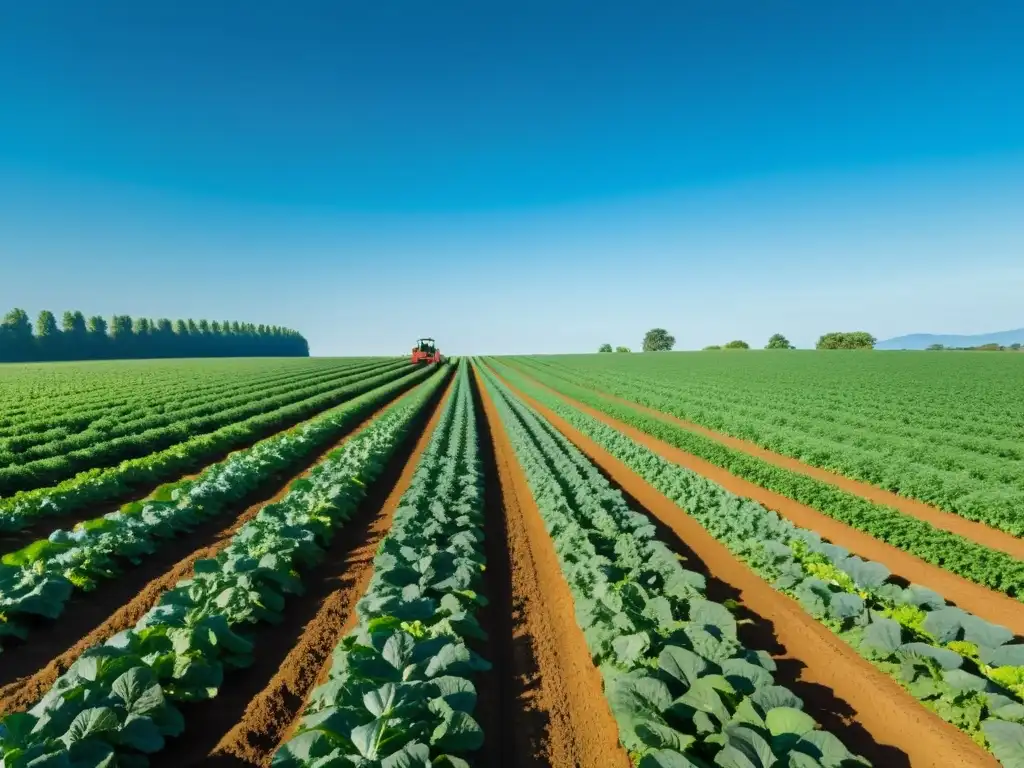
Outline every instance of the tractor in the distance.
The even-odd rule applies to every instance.
[[[432,338],[423,338],[418,340],[412,351],[411,363],[416,364],[422,363],[431,364],[444,362],[444,358]]]

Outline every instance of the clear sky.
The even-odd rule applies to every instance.
[[[1016,1],[702,2],[630,0],[291,2],[0,0],[0,307],[254,321],[288,325],[306,333],[315,354],[403,353],[418,335],[432,335],[451,353],[590,351],[603,341],[637,347],[646,328],[666,326],[686,349],[741,338],[759,346],[776,330],[805,347],[825,331],[865,329],[881,338],[913,332],[973,333],[1024,327],[1024,3]]]

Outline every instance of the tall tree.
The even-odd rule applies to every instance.
[[[794,349],[787,338],[781,334],[777,333],[770,337],[766,346],[765,349]]]
[[[40,360],[51,360],[60,359],[63,355],[62,342],[56,319],[52,311],[44,310],[39,313],[36,323],[36,334],[35,341],[36,351],[34,357]]]
[[[102,316],[91,316],[88,323],[88,337],[87,341],[88,357],[91,359],[106,359],[110,353],[110,340],[108,336],[108,325],[106,321]]]
[[[748,343],[742,340],[734,340],[725,344],[724,347],[726,349],[749,349],[750,347]]]
[[[6,314],[0,324],[0,360],[20,362],[30,360],[33,354],[33,343],[32,328],[28,315],[23,309],[15,308]]]
[[[668,333],[668,331],[662,328],[655,328],[648,331],[645,335],[643,341],[642,348],[644,352],[659,351],[669,351],[675,346],[675,338]]]
[[[820,350],[833,349],[873,349],[877,339],[867,332],[860,331],[856,332],[832,332],[821,335],[815,347]]]
[[[600,345],[598,352],[601,353],[611,353],[613,350],[611,343],[605,343]]]
[[[87,343],[87,332],[86,319],[81,311],[64,311],[62,318],[62,335],[61,335],[63,351],[62,358],[69,360],[76,360],[87,358],[89,354]]]

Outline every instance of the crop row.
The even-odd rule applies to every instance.
[[[906,496],[924,501],[966,518],[991,525],[1015,535],[1024,535],[1024,524],[1018,512],[1024,502],[1024,475],[1018,451],[993,448],[1010,456],[980,455],[953,444],[956,433],[928,439],[879,434],[879,425],[853,428],[836,423],[833,411],[823,411],[816,417],[810,414],[811,405],[785,407],[766,396],[730,403],[727,398],[707,396],[700,400],[680,392],[679,388],[646,381],[621,381],[606,375],[599,380],[575,373],[559,372],[559,377],[574,384],[582,384],[743,439],[817,467],[832,470]],[[531,370],[544,376],[531,364]]]
[[[411,422],[447,377],[438,371],[414,393],[391,408],[322,461],[306,479],[297,480],[281,502],[268,505],[241,527],[215,559],[197,561],[193,578],[178,583],[134,627],[83,653],[29,712],[10,714],[0,724],[0,746],[6,767],[37,765],[49,757],[56,764],[146,764],[145,755],[161,751],[167,737],[179,736],[187,726],[176,703],[214,698],[225,681],[225,672],[252,664],[254,644],[243,632],[252,625],[277,621],[288,597],[302,592],[301,573],[321,560],[336,528],[345,523],[410,428]]]
[[[189,386],[188,381],[136,389],[121,389],[121,397],[116,404],[107,403],[83,408],[78,403],[70,404],[59,402],[53,406],[57,411],[28,417],[3,431],[0,441],[0,460],[6,465],[13,458],[21,463],[89,445],[139,431],[136,424],[143,423],[148,427],[161,425],[153,417],[164,417],[169,422],[179,413],[187,412],[189,416],[203,415],[224,408],[226,403],[239,404],[257,394],[275,395],[381,366],[384,361],[375,361],[322,370],[303,370],[252,377],[225,379],[217,385],[205,380],[201,386]]]
[[[378,365],[311,384],[290,385],[279,391],[255,391],[180,411],[172,415],[158,414],[143,417],[133,422],[131,430],[125,435],[75,448],[82,440],[77,436],[47,446],[55,451],[52,457],[21,461],[13,465],[0,468],[0,495],[56,484],[80,471],[107,467],[122,461],[142,457],[228,425],[314,398],[335,393],[353,383],[374,375],[394,372],[397,376],[409,369],[405,362],[382,366]],[[85,440],[94,437],[83,433]]]
[[[604,677],[604,691],[619,726],[620,739],[639,768],[668,768],[695,765],[698,759],[724,766],[784,764],[794,766],[843,766],[863,763],[805,713],[799,697],[774,682],[775,663],[767,653],[744,648],[737,637],[737,621],[727,607],[706,599],[704,576],[684,569],[675,555],[657,538],[655,528],[646,517],[629,509],[623,498],[569,441],[483,368],[485,380],[554,543],[562,570],[574,598],[577,618],[594,661]]]
[[[358,605],[359,626],[338,644],[327,681],[312,693],[296,733],[276,754],[272,765],[283,768],[333,764],[348,765],[468,768],[464,755],[480,748],[485,735],[473,717],[477,696],[474,676],[491,666],[471,648],[472,642],[487,639],[474,613],[487,602],[479,592],[485,563],[481,544],[483,537],[483,493],[475,419],[467,364],[462,363],[450,398],[374,560],[374,574],[367,592]]]
[[[19,550],[4,555],[0,564],[0,637],[26,638],[34,617],[58,619],[75,590],[90,591],[100,581],[115,578],[127,563],[137,565],[170,539],[230,510],[238,501],[272,477],[289,474],[360,421],[411,384],[407,379],[389,382],[324,413],[287,432],[268,438],[205,469],[198,477],[163,486],[149,499],[124,505],[120,510],[78,524],[70,531],[59,529]]]
[[[1024,760],[1024,644],[1015,642],[1012,632],[947,604],[940,594],[917,585],[899,586],[883,564],[863,560],[823,540],[817,533],[799,527],[752,500],[737,497],[696,473],[675,464],[556,397],[540,396],[548,407],[633,470],[701,524],[713,536],[775,588],[791,596],[814,618],[822,622],[864,657],[893,678],[928,708],[990,749],[1005,766]]]
[[[60,425],[72,414],[71,423],[76,424],[79,415],[91,411],[95,417],[104,410],[123,413],[128,399],[172,403],[184,392],[200,392],[228,388],[241,382],[253,382],[290,376],[308,376],[372,362],[380,358],[353,358],[349,359],[296,359],[93,362],[5,369],[4,390],[0,400],[0,435],[21,431],[24,424],[32,421],[39,430],[49,423]]]
[[[906,515],[893,508],[874,503],[824,482],[777,466],[744,452],[731,449],[718,442],[625,405],[601,397],[589,390],[554,378],[537,375],[536,379],[562,394],[720,467],[737,476],[811,507],[830,517],[933,564],[981,585],[1019,599],[1024,596],[1024,564],[1006,553],[994,550]],[[543,398],[543,388],[517,370],[499,363],[502,373],[532,395]]]
[[[410,383],[421,379],[423,373],[402,368],[361,379],[345,387],[235,423],[141,458],[125,461],[113,468],[88,470],[54,487],[22,492],[0,502],[0,531],[21,530],[39,517],[71,514],[98,504],[109,503],[133,489],[169,480],[232,450],[242,447],[263,436],[293,425],[339,403],[389,382],[398,380]]]

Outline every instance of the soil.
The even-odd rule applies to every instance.
[[[589,406],[557,393],[563,399],[581,411],[614,428],[668,460],[700,474],[733,493],[756,501],[802,527],[814,530],[832,542],[845,548],[865,559],[881,562],[898,578],[933,589],[947,600],[980,617],[1008,628],[1017,635],[1024,635],[1024,607],[1020,601],[989,589],[943,569],[832,518],[817,510],[731,474],[726,470],[621,422]]]
[[[264,506],[282,500],[295,480],[308,474],[312,467],[365,426],[390,405],[407,396],[408,391],[384,405],[317,456],[311,459],[301,471],[285,478],[268,478],[268,484],[238,504],[233,516],[231,511],[205,523],[186,535],[167,543],[138,567],[130,568],[119,578],[105,582],[94,592],[77,594],[69,603],[59,620],[32,634],[28,641],[18,644],[9,641],[3,652],[3,663],[0,667],[0,715],[24,710],[33,705],[85,650],[134,625],[159,599],[160,595],[191,574],[196,560],[214,557],[244,523],[253,518]]]
[[[990,548],[1024,559],[1024,539],[979,522],[972,521],[919,500],[908,498],[865,482],[853,479],[832,471],[812,466],[797,459],[774,452],[749,441],[720,433],[697,424],[607,393],[597,392],[599,396],[635,409],[714,440],[728,447],[754,456],[774,465],[811,477],[878,504],[893,507],[903,513]]]
[[[516,393],[541,413],[673,536],[667,540],[688,549],[721,584],[709,584],[709,597],[721,599],[719,591],[739,593],[739,600],[764,622],[753,630],[762,636],[753,646],[768,649],[780,664],[782,677],[796,677],[796,685],[789,686],[807,702],[809,712],[857,753],[866,755],[875,765],[950,768],[954,766],[998,766],[997,762],[961,732],[924,708],[893,681],[855,653],[848,645],[811,617],[794,600],[775,590],[739,561],[692,518],[617,459],[544,406],[513,388]],[[691,559],[686,566],[696,567]],[[772,650],[773,637],[778,646]]]
[[[592,661],[582,633],[576,624],[572,596],[563,577],[553,545],[492,400],[477,378],[498,475],[511,580],[512,666],[508,671],[522,715],[513,719],[511,724],[521,741],[519,766],[553,766],[557,768],[628,768],[631,761],[618,743],[618,728],[604,697],[600,676]]]
[[[282,625],[262,629],[256,636],[257,664],[232,676],[215,701],[189,707],[187,723],[203,722],[203,728],[171,743],[153,759],[154,766],[190,764],[268,766],[278,747],[293,730],[311,691],[326,675],[335,646],[343,636],[357,625],[356,605],[368,587],[373,571],[373,560],[379,544],[391,526],[393,516],[437,424],[452,385],[451,379],[435,402],[428,421],[429,407],[363,501],[357,514],[338,532],[323,563],[303,577],[308,592],[287,605]]]
[[[259,442],[288,431],[334,407],[346,401],[341,401],[332,406],[326,407],[316,414],[289,423],[276,425],[260,432],[242,445],[204,457],[201,466],[193,472],[159,480],[133,484],[121,494],[101,504],[54,517],[44,516],[36,520],[26,528],[0,536],[0,554],[13,552],[41,538],[45,538],[58,529],[70,529],[79,522],[96,518],[117,510],[126,503],[147,498],[161,486],[196,478],[211,465],[225,460],[235,453],[247,450]],[[410,385],[405,391],[409,391],[415,385]]]

